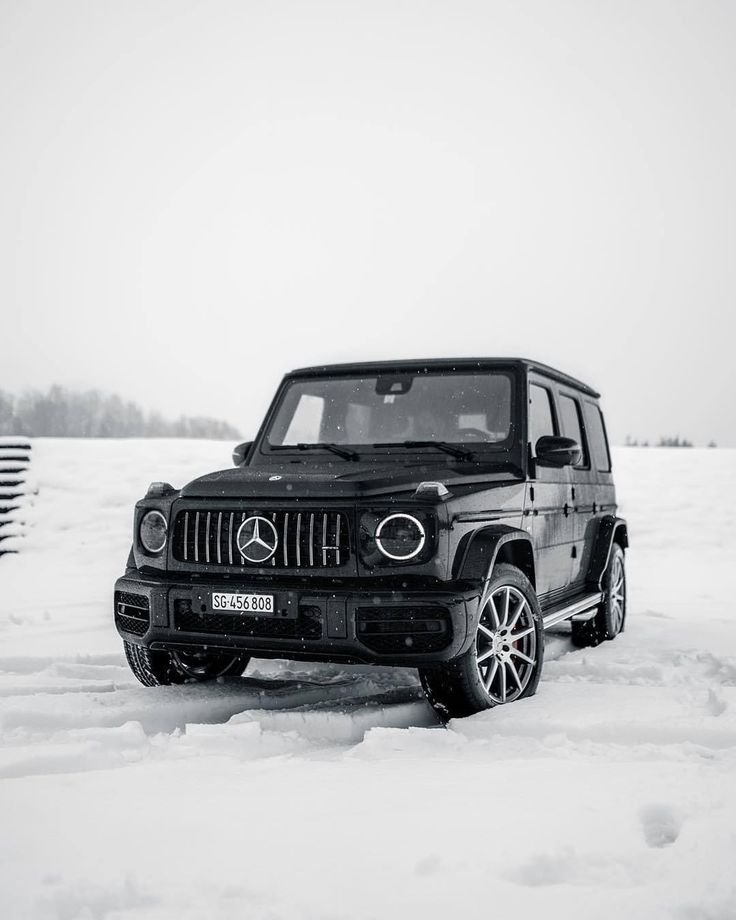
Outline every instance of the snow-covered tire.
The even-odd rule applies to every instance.
[[[535,591],[526,576],[516,567],[504,563],[496,566],[484,587],[480,602],[480,615],[475,638],[467,652],[452,661],[419,670],[420,680],[430,702],[443,718],[463,717],[499,705],[530,696],[536,691],[541,674],[544,650],[542,617]]]
[[[155,651],[124,641],[124,648],[127,661],[134,675],[142,685],[150,687],[156,686],[210,681],[222,677],[241,676],[249,661],[249,656],[207,652],[177,652]]]
[[[574,645],[579,648],[595,646],[606,640],[612,640],[625,628],[627,596],[624,552],[620,545],[614,543],[602,583],[604,599],[595,616],[591,619],[577,622],[573,620],[571,637]]]

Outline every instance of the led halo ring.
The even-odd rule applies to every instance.
[[[375,532],[375,541],[382,554],[388,558],[395,561],[407,561],[417,556],[423,548],[426,541],[426,532],[424,527],[420,521],[411,514],[398,512],[390,515],[381,520]],[[396,555],[385,549],[381,542],[381,532],[384,526],[389,522],[397,518],[410,520],[417,528],[420,535],[418,546],[412,552],[407,555]]]
[[[139,537],[144,549],[148,552],[154,554],[160,553],[166,545],[168,533],[168,524],[165,515],[158,510],[153,509],[146,512],[141,519],[139,527]],[[163,539],[161,545],[157,548],[150,547],[145,544],[141,535],[142,528],[146,519],[155,516],[160,517],[164,525]]]

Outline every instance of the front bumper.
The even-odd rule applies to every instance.
[[[250,586],[212,580],[197,583],[161,581],[132,572],[118,579],[115,586],[115,623],[123,639],[155,650],[199,648],[239,650],[257,657],[357,663],[376,663],[399,666],[415,666],[450,660],[463,653],[474,637],[479,592],[465,587],[439,590],[388,591],[344,586],[337,588],[290,587],[274,579],[272,583]],[[275,595],[276,615],[258,616],[211,611],[210,595],[211,591],[250,591]]]

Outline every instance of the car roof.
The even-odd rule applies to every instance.
[[[402,370],[412,370],[425,367],[452,369],[488,368],[498,366],[514,366],[533,371],[576,389],[594,398],[598,398],[600,394],[588,385],[577,379],[545,364],[530,359],[515,357],[480,357],[478,358],[440,358],[328,364],[302,368],[291,371],[287,376],[292,377],[309,377],[335,373],[340,375],[352,373],[396,373]]]

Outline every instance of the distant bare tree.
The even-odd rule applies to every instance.
[[[661,437],[658,446],[663,447],[679,447],[690,448],[694,446],[692,442],[677,435],[674,437]]]
[[[0,435],[16,433],[17,423],[15,419],[15,409],[13,397],[0,390]]]

